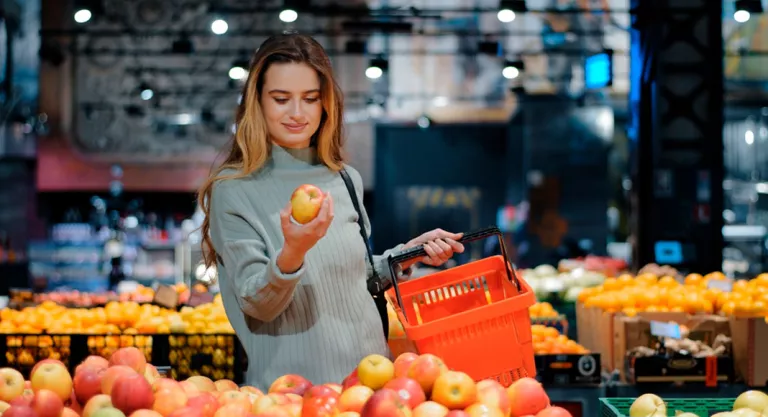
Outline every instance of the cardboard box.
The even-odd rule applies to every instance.
[[[762,318],[730,318],[730,328],[733,341],[733,353],[737,375],[750,387],[764,387],[768,385],[768,354],[766,354],[766,346],[768,346],[768,323]]]
[[[627,351],[643,346],[653,348],[657,339],[651,335],[650,325],[651,321],[674,322],[686,327],[690,330],[688,337],[693,340],[699,340],[710,345],[718,334],[731,335],[729,320],[721,316],[709,315],[689,315],[685,313],[658,312],[654,313],[640,313],[632,318],[621,314],[615,316],[612,328],[614,333],[611,357],[613,361],[611,371],[618,370],[622,382],[628,382],[625,365]]]

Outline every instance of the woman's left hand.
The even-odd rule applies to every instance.
[[[435,229],[421,235],[405,244],[404,249],[407,249],[422,245],[427,255],[420,260],[424,264],[432,266],[440,266],[452,257],[454,253],[462,253],[465,247],[457,241],[463,236],[463,233],[453,233],[445,231],[441,229]]]

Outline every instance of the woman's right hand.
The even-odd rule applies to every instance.
[[[334,217],[332,196],[326,193],[320,210],[316,218],[305,224],[298,224],[292,220],[292,208],[290,203],[280,212],[281,224],[284,240],[284,245],[281,254],[284,259],[278,259],[278,266],[280,270],[286,273],[294,272],[300,268],[303,263],[304,256],[326,233]]]

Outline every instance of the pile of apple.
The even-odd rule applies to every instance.
[[[98,356],[90,356],[77,366],[73,378],[63,363],[53,359],[46,359],[35,365],[27,382],[16,369],[0,368],[0,416],[6,417],[321,417],[572,417],[565,409],[550,406],[549,399],[539,382],[529,378],[521,379],[506,389],[496,381],[486,380],[475,383],[467,374],[448,370],[442,360],[433,355],[402,354],[393,362],[382,356],[374,355],[364,358],[356,369],[340,384],[315,385],[299,375],[285,375],[275,380],[266,394],[253,387],[239,387],[230,380],[213,381],[204,376],[193,376],[181,382],[161,377],[154,366],[147,364],[143,354],[133,346],[116,350],[109,360]]]
[[[768,395],[760,391],[751,390],[743,393],[734,400],[732,411],[718,412],[710,417],[768,417]],[[656,395],[652,394],[643,394],[634,401],[629,410],[629,417],[668,417],[668,408],[663,399]],[[690,412],[681,412],[675,410],[675,417],[703,417]]]
[[[340,386],[313,386],[301,377],[291,376],[293,382],[289,390],[303,398],[303,416],[377,417],[572,417],[564,408],[550,406],[549,398],[539,382],[531,378],[520,379],[506,389],[497,381],[488,379],[476,382],[466,373],[449,370],[439,357],[429,354],[404,353],[393,362],[381,355],[371,355],[363,359]],[[285,390],[285,384],[278,380],[269,391]]]

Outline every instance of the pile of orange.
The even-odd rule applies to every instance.
[[[48,300],[34,307],[28,307],[21,310],[4,309],[0,311],[0,334],[37,334],[41,333],[58,334],[127,334],[186,333],[230,334],[234,332],[225,314],[220,296],[217,296],[212,303],[204,304],[194,308],[185,306],[179,311],[166,309],[150,304],[140,304],[130,301],[112,301],[102,308],[67,308]]]
[[[705,275],[693,274],[686,276],[682,282],[671,276],[658,277],[652,274],[641,274],[636,277],[624,275],[614,278],[607,278],[601,286],[584,289],[577,299],[587,307],[596,307],[608,312],[621,312],[632,317],[639,312],[683,312],[691,314],[717,314],[740,317],[761,317],[768,316],[768,274],[762,274],[751,280],[739,280],[734,282],[731,291],[727,292],[715,286],[708,285],[711,280],[723,281],[727,279],[721,272],[716,272]]]
[[[586,354],[590,352],[575,341],[560,333],[556,328],[540,325],[532,325],[532,339],[534,351],[536,355],[554,354]]]
[[[550,303],[546,302],[538,302],[529,308],[529,316],[532,318],[555,318],[559,317],[559,314]]]

